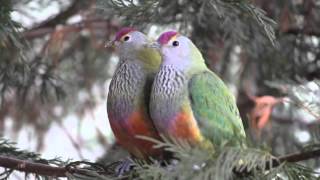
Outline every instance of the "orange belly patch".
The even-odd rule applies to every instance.
[[[186,140],[193,144],[197,144],[201,142],[203,139],[199,128],[195,118],[194,117],[191,111],[183,111],[176,115],[170,127],[169,134],[173,135],[175,137]]]
[[[154,149],[153,147],[155,144],[149,141],[143,140],[136,137],[138,135],[151,137],[155,139],[159,139],[159,136],[156,131],[148,116],[143,113],[143,111],[137,111],[132,113],[128,119],[124,120],[117,121],[115,120],[110,122],[111,127],[118,142],[128,150],[132,154],[136,157],[142,159],[147,159],[149,156],[154,157],[161,157],[162,149]]]

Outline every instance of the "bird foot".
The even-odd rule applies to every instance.
[[[122,161],[115,169],[116,175],[119,177],[123,176],[123,175],[131,170],[135,165],[135,164],[132,159],[128,157],[129,158],[126,158],[123,160]]]

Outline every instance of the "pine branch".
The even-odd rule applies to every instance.
[[[110,165],[106,166],[101,165],[97,163],[93,163],[85,161],[74,161],[76,162],[63,161],[58,158],[51,159],[47,159],[41,158],[39,154],[31,152],[20,150],[13,146],[16,144],[4,139],[0,139],[0,165],[1,169],[5,169],[0,174],[0,179],[4,179],[9,176],[15,171],[19,171],[23,172],[27,174],[33,174],[36,176],[45,177],[43,178],[52,177],[61,177],[80,176],[87,177],[104,175],[105,176],[114,174],[113,167],[115,163],[111,163]]]
[[[72,162],[66,165],[67,166],[60,167],[42,163],[36,162],[32,162],[27,160],[23,160],[16,158],[0,155],[0,167],[2,167],[10,170],[10,173],[14,171],[15,170],[23,172],[30,174],[30,173],[35,174],[39,176],[52,177],[68,177],[71,175],[81,175],[85,177],[86,176],[97,176],[101,174],[107,175],[111,174],[108,168],[112,168],[113,167],[115,163],[111,163],[110,165],[106,167],[96,163],[93,163],[84,161],[80,161]],[[88,165],[85,167],[78,167],[81,165]]]
[[[307,160],[318,157],[320,157],[320,149],[316,149],[314,150],[301,152],[299,153],[295,153],[287,155],[282,156],[278,158],[279,162],[278,160],[279,164],[278,165],[284,162],[289,162],[293,163]]]
[[[73,162],[61,167],[52,165],[47,162],[42,162],[40,161],[34,162],[34,160],[26,158],[26,160],[24,160],[10,156],[0,155],[0,167],[2,167],[9,170],[10,173],[15,170],[20,171],[27,173],[32,173],[40,176],[59,177],[68,177],[68,175],[81,175],[88,176],[111,175],[115,175],[108,170],[114,163],[108,166],[102,166],[98,164],[83,161],[79,162]],[[277,158],[272,159],[272,162],[267,161],[264,170],[268,170],[272,168],[275,168],[286,162],[294,163],[315,158],[320,157],[320,148],[313,150],[307,151],[281,156]],[[247,170],[243,169],[235,172],[236,174],[245,176],[249,174]],[[85,167],[81,169],[80,165],[88,165]],[[249,172],[250,175],[253,169],[252,168]]]
[[[51,165],[48,165],[40,163],[36,163],[24,160],[22,160],[15,158],[8,157],[1,155],[0,156],[0,166],[6,168],[21,171],[28,173],[34,173],[39,175],[57,177],[66,177],[66,172],[68,172],[66,168],[64,167],[55,167]]]
[[[308,160],[315,158],[319,158],[320,156],[320,148],[317,149],[308,151],[299,152],[281,156],[277,158],[273,158],[272,161],[265,162],[265,166],[264,170],[269,170],[277,167],[284,163],[295,163]],[[235,169],[234,171],[237,175],[241,176],[245,176],[252,175],[255,169],[249,170],[249,171],[245,168],[244,168],[240,170],[241,171]],[[261,169],[257,167],[256,167],[256,169]]]
[[[110,9],[113,13],[125,18],[128,24],[140,25],[152,22],[157,24],[164,25],[171,23],[178,23],[181,29],[185,29],[188,24],[199,24],[208,31],[210,31],[210,22],[222,21],[221,26],[215,29],[221,28],[225,30],[229,25],[233,27],[239,26],[236,31],[232,32],[232,27],[229,32],[225,32],[224,35],[244,41],[252,33],[253,29],[248,26],[243,27],[237,24],[236,18],[240,18],[241,22],[246,24],[251,23],[260,25],[253,27],[261,30],[255,31],[255,33],[260,34],[262,33],[275,46],[275,33],[273,28],[276,24],[272,19],[268,18],[263,10],[255,6],[250,2],[246,0],[220,0],[198,1],[194,2],[188,1],[183,1],[179,2],[173,1],[169,3],[163,0],[153,0],[136,3],[130,0],[112,0],[105,4],[106,11]],[[189,16],[193,12],[199,12],[196,16]],[[231,36],[232,34],[236,34],[236,36]],[[191,12],[188,11],[192,8]]]

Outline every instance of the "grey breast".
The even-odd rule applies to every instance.
[[[110,84],[109,92],[109,96],[108,100],[110,100],[108,103],[109,108],[112,113],[117,116],[117,119],[126,119],[127,117],[134,109],[136,107],[139,96],[138,96],[144,88],[140,88],[142,83],[144,83],[146,77],[144,75],[140,65],[135,63],[132,60],[128,60],[123,63],[119,65]]]
[[[152,119],[154,119],[157,128],[167,128],[166,126],[170,123],[164,121],[167,121],[179,111],[181,103],[184,99],[182,98],[186,97],[187,89],[187,80],[183,72],[180,71],[169,65],[164,65],[166,66],[161,66],[159,71],[155,78],[151,96],[150,106],[151,106],[150,110]]]

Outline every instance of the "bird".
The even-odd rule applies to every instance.
[[[113,46],[119,57],[119,62],[114,74],[110,83],[107,101],[107,110],[110,126],[117,142],[135,158],[144,160],[148,160],[152,157],[157,159],[162,157],[162,150],[153,148],[154,144],[153,142],[137,138],[137,136],[146,136],[155,139],[160,139],[160,138],[150,117],[149,110],[149,102],[152,83],[155,75],[159,68],[161,60],[161,57],[158,51],[145,45],[147,45],[151,40],[144,34],[131,27],[124,27],[117,32],[114,40],[108,43],[108,46]]]
[[[194,146],[205,148],[213,148],[218,147],[225,143],[232,145],[241,145],[241,142],[246,136],[245,132],[234,97],[222,80],[206,66],[205,61],[200,51],[188,37],[182,35],[175,31],[168,31],[161,34],[155,43],[151,43],[150,46],[158,50],[161,55],[161,64],[158,72],[155,77],[152,87],[150,98],[150,114],[154,124],[159,133],[164,135],[165,137],[185,140]]]

